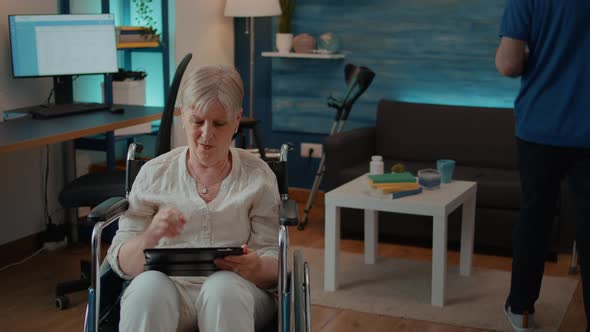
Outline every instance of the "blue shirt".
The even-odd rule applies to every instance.
[[[521,89],[515,102],[516,136],[530,142],[559,146],[590,147],[590,0],[508,0],[501,23],[500,36],[525,41],[530,52],[521,80]]]

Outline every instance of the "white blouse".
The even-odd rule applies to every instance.
[[[139,235],[146,230],[158,210],[165,206],[173,206],[181,212],[187,221],[181,234],[174,238],[162,238],[155,248],[240,246],[245,243],[260,256],[278,257],[278,236],[279,224],[278,215],[280,201],[276,177],[268,165],[258,157],[242,149],[230,148],[232,160],[232,168],[228,176],[223,180],[217,197],[207,204],[198,194],[196,181],[189,175],[186,165],[188,146],[177,148],[146,163],[141,169],[133,185],[129,200],[129,208],[119,221],[119,228],[108,251],[107,257],[114,271],[125,279],[132,279],[120,269],[117,258],[121,247],[126,241]]]

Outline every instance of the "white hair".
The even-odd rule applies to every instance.
[[[236,115],[241,110],[244,93],[243,82],[238,72],[232,66],[220,65],[202,66],[201,67],[189,73],[186,79],[181,96],[181,102],[183,106],[195,109],[201,109],[206,111],[212,103],[219,102],[227,113],[231,115]]]

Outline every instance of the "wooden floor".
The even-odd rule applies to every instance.
[[[86,294],[80,293],[70,296],[72,307],[64,311],[58,311],[54,306],[54,286],[58,280],[66,280],[78,275],[79,259],[89,255],[88,247],[74,247],[51,252],[43,252],[25,263],[0,273],[0,331],[43,331],[47,332],[78,331],[82,330]],[[312,309],[312,330],[320,332],[351,331],[422,331],[427,332],[476,331],[480,330],[414,320],[395,318],[336,309],[314,305]],[[313,209],[309,224],[303,232],[292,228],[290,235],[291,244],[316,248],[323,248],[324,237],[323,224],[323,206],[318,206]],[[559,331],[576,332],[585,330],[585,320],[580,288],[578,286]],[[432,251],[428,249],[381,243],[379,247],[379,256],[396,257],[430,261]],[[510,271],[511,258],[474,255],[474,266]],[[569,257],[563,254],[556,263],[547,263],[546,274],[556,276],[567,276]],[[362,241],[342,240],[341,245],[342,250],[358,253],[363,251]],[[457,265],[459,260],[458,252],[449,251],[449,265]]]

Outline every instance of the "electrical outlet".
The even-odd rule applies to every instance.
[[[314,149],[311,155],[312,158],[321,158],[322,154],[322,144],[312,143],[301,143],[300,150],[301,157],[302,157],[306,158],[310,156],[310,149]]]

